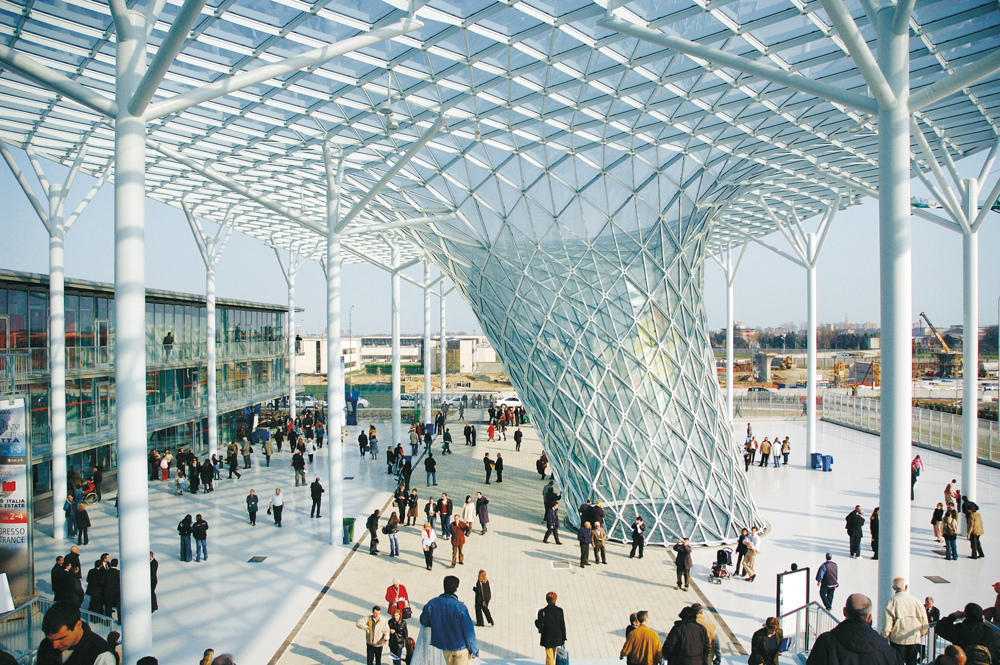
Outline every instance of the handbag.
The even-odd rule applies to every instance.
[[[401,609],[403,619],[410,619],[412,616],[412,609],[407,605]]]
[[[556,665],[569,665],[569,652],[567,647],[564,645],[556,648],[555,661]]]
[[[266,511],[267,515],[271,515],[272,513],[272,508],[269,506]]]

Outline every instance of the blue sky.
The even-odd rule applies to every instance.
[[[848,319],[854,322],[879,321],[877,204],[866,198],[865,203],[838,213],[818,266],[818,316],[821,323]],[[735,318],[750,326],[777,326],[787,322],[804,323],[806,316],[805,270],[758,245],[749,246],[736,283]],[[962,322],[961,273],[962,236],[913,217],[913,312],[926,311],[936,326]],[[182,211],[147,199],[146,267],[148,287],[204,294],[204,268]],[[233,233],[217,270],[217,296],[283,304],[287,302],[287,289],[273,251],[255,239]],[[67,277],[113,282],[113,187],[107,184],[68,234],[65,247]],[[48,236],[6,165],[0,165],[0,186],[5,194],[7,211],[3,223],[5,241],[0,268],[41,273],[48,272]],[[372,266],[349,265],[344,268],[344,323],[347,327],[349,307],[355,305],[351,318],[354,334],[389,332],[390,281],[388,274]],[[991,213],[980,232],[980,322],[984,325],[997,323],[1000,268],[997,252],[1000,236],[1000,214]],[[320,332],[325,326],[324,277],[318,265],[310,262],[298,273],[296,304],[306,309],[298,318],[306,332]],[[725,322],[725,284],[720,268],[711,260],[706,265],[705,298],[710,328],[721,328]],[[403,281],[402,288],[402,332],[420,333],[423,323],[421,290]],[[481,332],[475,317],[456,291],[447,300],[448,331]],[[978,155],[957,164],[963,177],[977,174],[984,155]],[[93,182],[81,174],[70,197],[70,211]],[[39,193],[25,153],[11,149]],[[61,181],[66,170],[46,163],[49,180]],[[436,332],[439,319],[437,300],[433,299],[432,326]],[[782,249],[788,246],[778,233],[767,240]],[[919,182],[914,182],[914,196],[927,197]],[[407,273],[422,279],[422,267],[416,266]],[[996,166],[986,186],[999,174]],[[806,225],[814,228],[818,220],[810,220]]]

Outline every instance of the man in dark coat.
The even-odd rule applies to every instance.
[[[502,477],[504,466],[501,454],[498,451],[496,459],[494,463],[494,469],[496,473],[496,483],[502,483]]]
[[[895,665],[897,661],[895,654],[887,639],[871,628],[871,600],[863,594],[852,594],[847,599],[844,611],[845,620],[829,631],[818,636],[808,657],[807,665]]]
[[[56,602],[73,602],[74,585],[75,581],[71,572],[73,566],[64,561],[62,568],[58,570],[53,570],[53,597]]]
[[[936,628],[936,634],[960,647],[968,654],[973,646],[980,645],[990,651],[993,663],[1000,663],[1000,638],[995,630],[986,624],[982,607],[975,603],[968,603],[963,611],[955,612],[945,617],[938,622]],[[959,623],[955,623],[959,619],[964,619]]]
[[[697,622],[697,610],[686,606],[680,613],[680,620],[675,622],[666,639],[663,646],[663,656],[668,665],[702,665],[709,660],[711,648],[707,630]]]
[[[310,515],[311,518],[315,517],[317,518],[321,517],[321,505],[322,495],[325,491],[320,482],[320,478],[316,477],[314,482],[310,486],[312,505]]]
[[[102,492],[103,474],[98,467],[93,467],[93,480],[96,496],[97,494],[97,501],[102,501]]]
[[[464,428],[463,432],[465,439],[465,445],[471,446],[471,426],[467,422]]]
[[[547,543],[550,535],[554,536],[554,538],[556,545],[561,545],[558,533],[559,520],[558,511],[559,504],[556,501],[550,508],[549,506],[546,516],[546,525],[547,529],[543,539],[543,543]]]
[[[120,623],[121,617],[120,607],[121,605],[121,582],[120,571],[118,568],[119,560],[116,558],[111,560],[110,567],[105,571],[104,602],[104,615],[111,618],[113,609],[118,609],[118,620]]]
[[[55,564],[51,570],[50,575],[50,582],[54,594],[57,580],[62,572],[65,570],[64,557],[62,556],[57,556]]]
[[[688,591],[690,583],[690,570],[692,566],[692,557],[691,555],[692,549],[688,538],[684,538],[674,545],[673,549],[675,553],[676,575],[676,586],[677,590],[681,589],[683,580],[683,590]]]
[[[154,612],[158,610],[158,603],[156,595],[156,589],[158,582],[158,562],[155,558],[154,552],[150,551],[150,569],[151,591],[151,611]]]
[[[580,567],[582,568],[589,565],[589,554],[592,538],[592,531],[590,522],[584,522],[578,532],[578,539],[580,547]]]
[[[545,649],[546,657],[546,665],[554,665],[556,650],[565,644],[566,638],[566,629],[563,610],[556,605],[557,596],[556,592],[548,592],[545,597],[546,601],[546,606],[539,610],[536,616],[535,625],[540,634],[540,645]]]
[[[74,665],[102,665],[116,662],[110,646],[106,640],[93,632],[87,624],[81,621],[80,608],[68,602],[57,602],[47,610],[42,622],[42,630],[45,636],[39,645],[35,662],[39,665],[61,665],[65,662]],[[73,652],[68,660],[64,661],[63,654],[68,651]]]
[[[374,555],[378,555],[378,543],[377,532],[379,520],[379,511],[377,508],[368,518],[366,522],[366,527],[369,532],[370,538],[370,554]]]
[[[850,541],[850,554],[852,558],[860,558],[860,551],[861,541],[863,537],[863,529],[865,522],[863,510],[858,504],[853,511],[846,516],[846,528]]]
[[[87,580],[87,586],[86,595],[91,597],[88,607],[90,612],[99,614],[103,612],[103,594],[105,569],[101,560],[96,560],[94,564],[94,568],[88,571]]]

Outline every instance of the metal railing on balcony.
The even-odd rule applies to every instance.
[[[784,653],[791,655],[806,654],[811,650],[817,636],[834,628],[840,621],[815,600],[806,605],[779,617],[779,622],[785,638],[788,642],[788,648]]]
[[[771,392],[753,392],[734,397],[734,418],[805,418],[806,397],[802,395],[787,395]],[[823,398],[818,398],[817,403],[817,415],[822,418],[823,406]]]
[[[0,395],[9,396],[25,393],[29,382],[37,372],[34,368],[37,359],[30,349],[22,351],[5,351],[0,354]]]
[[[962,415],[930,410],[913,406],[911,413],[913,443],[959,456],[962,449]],[[876,398],[829,395],[825,398],[824,420],[845,425],[876,434],[880,432],[881,420],[880,400]],[[1000,465],[1000,427],[996,421],[978,419],[978,455],[981,462]]]
[[[29,665],[33,662],[39,645],[45,636],[41,626],[45,612],[55,603],[52,599],[37,597],[0,617],[0,643],[7,652],[14,656],[19,664]],[[111,618],[81,610],[81,619],[88,624],[94,633],[104,638],[115,628]]]

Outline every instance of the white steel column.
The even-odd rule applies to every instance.
[[[910,159],[908,22],[894,21],[896,6],[887,6],[878,13],[878,64],[896,98],[896,105],[881,107],[878,116],[879,205],[880,233],[880,300],[882,335],[881,443],[879,504],[881,509],[880,547],[877,596],[874,600],[877,609],[892,595],[892,580],[896,577],[909,578],[910,534],[909,470],[911,447],[911,378],[912,267],[910,225]]]
[[[64,539],[65,515],[62,506],[68,495],[67,478],[67,456],[66,395],[64,272],[64,230],[60,224],[50,226],[49,245],[49,347],[50,389],[49,400],[53,503],[52,515],[53,539],[60,540]]]
[[[208,237],[192,209],[182,200],[182,206],[206,268],[206,329],[205,333],[206,355],[206,386],[208,433],[208,456],[216,455],[218,451],[217,363],[216,309],[215,269],[234,228],[235,217],[229,211],[214,237]]]
[[[289,411],[290,418],[294,421],[296,414],[296,343],[294,298],[295,294],[295,281],[296,271],[290,270],[286,276],[288,291],[288,311],[287,315],[288,323],[288,389]]]
[[[432,378],[431,363],[432,359],[431,338],[431,310],[430,263],[425,260],[423,275],[423,304],[424,308],[423,353],[424,398],[423,415],[422,421],[425,425],[434,422],[431,414],[432,386],[431,387]]]
[[[217,344],[216,321],[215,271],[214,264],[206,268],[206,379],[208,434],[208,454],[210,458],[218,453],[218,414],[217,391]]]
[[[731,428],[735,420],[734,405],[734,370],[733,366],[734,362],[734,280],[729,274],[727,269],[726,303],[727,307],[726,330],[726,389],[727,411]],[[727,266],[731,267],[731,264],[727,258]]]
[[[439,352],[440,356],[440,384],[442,413],[444,410],[444,403],[446,391],[446,380],[447,372],[446,367],[447,351],[446,328],[446,298],[450,290],[446,292],[444,283],[442,280],[440,287],[440,348]]]
[[[961,489],[970,501],[976,502],[977,488],[978,440],[978,412],[979,314],[978,308],[979,290],[979,265],[978,232],[965,232],[963,236],[963,308],[964,312],[963,331],[963,420],[962,472]],[[978,182],[974,177],[964,180],[964,200],[967,218],[974,221],[978,215]],[[985,206],[990,207],[993,201],[986,201]]]
[[[145,120],[128,112],[129,103],[146,69],[145,19],[140,12],[129,11],[116,14],[116,94],[119,111],[115,124],[115,380],[117,430],[119,522],[119,547],[121,562],[123,661],[131,663],[153,653],[150,571],[149,510],[146,459],[147,449],[145,327],[145,202],[144,179],[145,157]]]
[[[400,387],[401,383],[400,360],[400,253],[398,243],[394,242],[391,246],[391,343],[392,365],[391,375],[392,393],[392,409],[391,440],[389,444],[394,447],[401,441],[401,410]]]
[[[339,155],[335,175],[333,171],[333,157],[330,143],[324,143],[324,150],[327,178],[327,253],[326,257],[327,299],[327,402],[329,407],[327,428],[328,442],[328,483],[330,495],[328,512],[330,544],[336,546],[342,544],[344,511],[343,494],[343,437],[345,396],[341,363],[342,349],[341,331],[342,327],[341,296],[342,262],[341,238],[336,226],[340,217],[341,189],[344,167],[343,154]]]
[[[817,362],[817,294],[816,271],[818,248],[816,233],[809,233],[806,237],[806,248],[809,259],[806,266],[807,274],[807,395],[807,430],[805,464],[808,465],[812,454],[816,452],[816,410],[817,384],[816,380]]]

